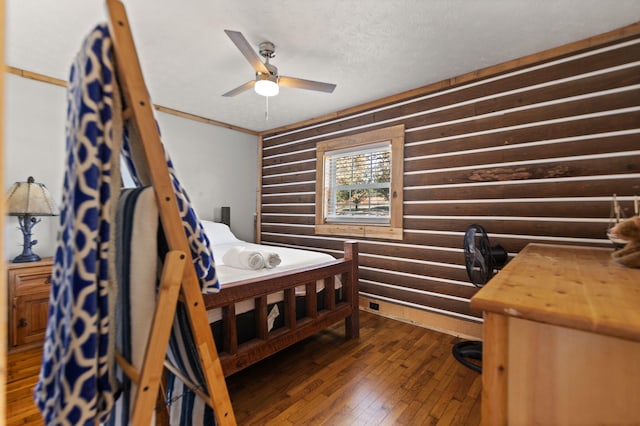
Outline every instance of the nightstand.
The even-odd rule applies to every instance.
[[[48,305],[51,281],[53,258],[45,258],[40,261],[24,263],[7,263],[8,277],[9,302],[11,309],[9,315],[9,349],[32,347],[43,342],[45,334],[48,315]]]

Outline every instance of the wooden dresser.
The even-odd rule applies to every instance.
[[[51,257],[40,261],[24,263],[7,263],[8,279],[9,302],[11,309],[9,315],[9,350],[14,350],[20,348],[32,347],[43,342],[45,333],[48,314],[48,305],[53,261]]]
[[[471,306],[484,312],[483,341],[483,362],[482,423],[487,425],[554,424],[640,424],[640,270],[618,266],[610,260],[611,249],[535,244],[530,244],[471,299]]]

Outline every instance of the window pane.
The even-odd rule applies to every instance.
[[[327,210],[327,218],[365,218],[369,217],[381,219],[388,222],[390,211],[389,197],[391,169],[391,159],[390,144],[386,144],[375,149],[366,149],[344,153],[327,154],[326,169],[326,182],[329,186],[325,192],[328,196],[326,200]]]

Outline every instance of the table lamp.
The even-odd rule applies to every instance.
[[[10,216],[18,216],[19,226],[23,234],[23,253],[13,259],[14,263],[34,262],[40,260],[39,256],[32,252],[32,246],[37,245],[37,240],[31,240],[33,226],[42,220],[35,216],[54,216],[60,214],[48,190],[44,184],[36,183],[33,177],[29,177],[26,182],[15,182],[8,193],[7,206],[7,211]]]

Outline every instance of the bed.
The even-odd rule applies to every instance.
[[[258,245],[242,241],[235,237],[227,225],[208,221],[201,221],[210,241],[216,264],[216,271],[222,287],[220,293],[203,295],[214,337],[225,376],[230,375],[287,347],[339,321],[345,320],[345,337],[349,339],[359,337],[358,294],[358,255],[356,242],[344,242],[344,258],[336,259],[328,254],[285,247]],[[250,269],[232,267],[223,263],[228,250],[241,249],[266,251],[270,254],[276,254],[282,263],[272,268]]]

